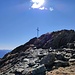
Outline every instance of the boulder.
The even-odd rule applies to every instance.
[[[14,74],[17,75],[22,75],[22,73],[20,72],[15,71]]]
[[[23,72],[25,70],[23,68],[19,68],[15,71],[19,72]]]
[[[28,58],[24,58],[23,61],[25,62],[29,62],[29,59]]]
[[[31,73],[32,69],[27,68],[26,67],[22,73],[22,75],[31,75]]]
[[[50,66],[54,63],[55,59],[55,54],[51,53],[49,54],[48,55],[43,57],[40,62],[40,64],[44,64],[46,66]]]
[[[32,71],[32,75],[45,75],[46,69],[44,65],[39,65],[38,67],[33,70]]]
[[[75,59],[69,59],[69,62],[75,62]]]
[[[70,53],[66,53],[65,57],[71,58],[72,56],[72,54]]]
[[[31,67],[35,65],[35,62],[31,62],[27,65],[29,65],[29,67]]]
[[[75,65],[75,59],[69,59],[69,64],[71,65]]]
[[[22,75],[45,75],[46,69],[44,65],[39,65],[38,67],[34,68],[26,68],[22,73]]]
[[[64,56],[65,61],[69,61],[70,57],[68,57]]]
[[[14,73],[10,73],[7,75],[16,75]]]
[[[60,53],[56,53],[56,56],[57,60],[64,60],[64,55],[59,52]]]
[[[43,54],[39,54],[36,56],[40,58],[39,59],[43,58],[45,55]]]
[[[55,68],[62,67],[70,66],[69,65],[69,63],[65,61],[58,60],[57,59],[54,63]]]
[[[75,54],[73,54],[71,58],[75,59]]]

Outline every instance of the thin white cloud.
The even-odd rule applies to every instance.
[[[33,3],[31,7],[31,8],[35,9],[33,8],[41,8],[43,6],[44,2],[44,0],[31,0],[32,4]]]
[[[45,7],[41,7],[38,9],[43,10],[45,9]]]
[[[44,6],[45,0],[31,0],[32,6],[31,4],[31,8],[28,9],[35,9],[44,10],[48,10],[53,11],[54,10],[53,7],[48,8],[50,7],[46,7]]]
[[[45,10],[48,10],[48,8],[45,8]]]
[[[48,8],[42,7],[38,8],[41,10],[48,10]]]
[[[35,8],[39,8],[40,6],[40,4],[35,3],[30,7],[34,9]]]
[[[52,11],[54,10],[53,7],[50,7],[49,10]]]

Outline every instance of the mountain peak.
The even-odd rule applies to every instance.
[[[72,58],[70,57],[74,58],[75,56],[73,54],[75,51],[74,52],[75,44],[75,31],[73,30],[59,30],[61,31],[57,31],[49,33],[44,34],[37,38],[38,37],[35,37],[31,39],[26,43],[25,44],[18,47],[13,50],[5,55],[1,60],[0,58],[0,70],[1,74],[2,72],[6,74],[8,70],[8,73],[11,73],[11,72],[12,70],[13,72],[12,73],[14,73],[16,74],[16,72],[19,72],[19,75],[30,75],[29,72],[35,73],[34,74],[35,75],[36,75],[36,73],[41,73],[47,71],[45,70],[49,68],[50,69],[48,66],[54,67],[52,66],[58,67],[56,66],[59,62],[62,63],[61,66],[69,66],[69,60],[71,61],[75,61],[70,59]],[[70,56],[69,58],[65,57],[69,55]],[[26,72],[27,69],[28,74],[25,74]],[[67,53],[70,52],[70,54]],[[31,71],[30,70],[31,67]],[[13,70],[17,70],[15,71]],[[37,68],[34,68],[35,67]],[[33,74],[32,74],[31,75],[33,75]]]

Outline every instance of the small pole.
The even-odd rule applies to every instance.
[[[39,36],[39,28],[37,26],[37,39]]]

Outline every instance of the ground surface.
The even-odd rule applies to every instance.
[[[61,67],[52,71],[46,73],[48,74],[45,75],[75,75],[75,65],[71,65],[73,66],[65,67],[66,68]]]

